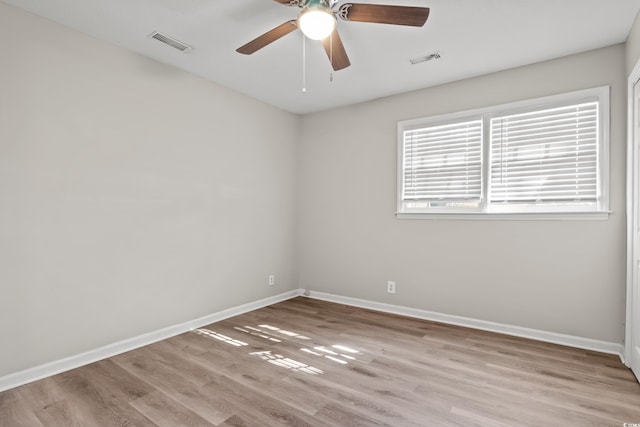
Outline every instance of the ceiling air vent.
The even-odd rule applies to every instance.
[[[441,58],[441,56],[440,52],[436,52],[434,53],[433,53],[418,57],[410,59],[411,64],[414,65],[424,62],[427,62],[433,60],[437,60]]]
[[[182,52],[185,52],[192,49],[192,47],[173,38],[159,32],[155,31],[148,37],[150,37],[174,48]]]

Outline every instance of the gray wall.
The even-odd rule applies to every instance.
[[[626,45],[627,47],[627,55],[626,59],[627,67],[627,74],[631,73],[634,67],[640,58],[640,11],[636,17],[634,23],[628,36]]]
[[[625,274],[625,45],[618,45],[595,51],[303,117],[301,121],[301,144],[299,148],[299,216],[300,286],[308,289],[531,328],[621,343],[623,334]],[[396,125],[398,121],[521,100],[611,84],[611,217],[605,221],[549,221],[399,220],[394,218],[396,191]],[[386,280],[397,280],[397,295],[386,294]]]
[[[191,75],[170,68],[0,3],[0,47],[3,57],[0,80],[0,376],[231,307],[297,288],[295,220],[295,157],[299,118]],[[277,274],[276,286],[267,287],[267,275]]]

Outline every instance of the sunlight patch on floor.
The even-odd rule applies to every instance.
[[[322,370],[290,358],[285,357],[279,354],[274,354],[270,351],[263,351],[259,352],[248,353],[251,355],[256,356],[272,364],[288,369],[313,375],[317,375],[325,373]]]
[[[357,360],[356,356],[362,353],[352,348],[341,344],[320,345],[305,347],[299,349],[305,356],[318,357],[329,360],[340,365],[346,365]],[[261,324],[257,327],[248,325],[242,327],[234,326],[236,331],[266,340],[275,345],[292,339],[297,340],[312,340],[308,336],[267,324]],[[248,355],[259,357],[271,364],[291,370],[316,375],[324,373],[322,370],[294,359],[266,350],[264,351],[252,352]],[[249,344],[245,342],[208,329],[201,328],[192,331],[200,335],[206,336],[236,347],[248,346]]]
[[[199,335],[206,336],[226,343],[238,347],[243,346],[247,346],[248,343],[238,340],[232,338],[218,333],[212,330],[200,328],[202,329],[197,329],[193,331],[195,333]]]

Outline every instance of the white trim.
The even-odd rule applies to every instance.
[[[310,291],[308,297],[315,299],[343,304],[421,319],[498,333],[546,342],[621,356],[623,348],[622,344],[546,331],[510,325],[476,319],[395,305],[319,292]]]
[[[608,220],[611,211],[605,212],[581,212],[567,213],[554,212],[546,213],[517,213],[513,212],[507,213],[479,213],[475,212],[465,213],[405,213],[399,212],[395,213],[396,218],[400,219],[455,220],[501,220],[561,220]]]
[[[638,60],[628,77],[627,114],[627,168],[626,191],[627,213],[627,264],[626,287],[626,316],[625,331],[624,358],[626,365],[630,367],[632,356],[631,352],[632,348],[633,300],[633,266],[634,252],[633,254],[634,242],[634,194],[636,189],[634,185],[634,173],[635,167],[640,167],[640,165],[635,165],[634,138],[634,88],[635,84],[640,78],[640,60]]]
[[[227,309],[189,321],[130,338],[79,354],[0,377],[0,392],[82,366],[157,342],[203,326],[280,302],[302,295],[303,290],[297,289],[291,291]]]
[[[622,355],[623,348],[621,344],[539,330],[418,309],[302,289],[296,289],[284,293],[220,311],[206,316],[127,339],[79,354],[0,377],[0,392],[51,376],[166,339],[197,328],[283,301],[300,296],[395,314],[421,319],[510,335],[578,348],[619,355],[624,362]]]

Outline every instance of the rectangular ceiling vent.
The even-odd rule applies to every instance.
[[[441,56],[440,52],[436,52],[430,54],[410,59],[411,64],[414,65],[421,63],[426,62],[433,60],[437,60],[441,58]]]
[[[190,51],[192,47],[173,38],[159,32],[155,31],[148,37],[150,37],[176,49],[182,52]]]

